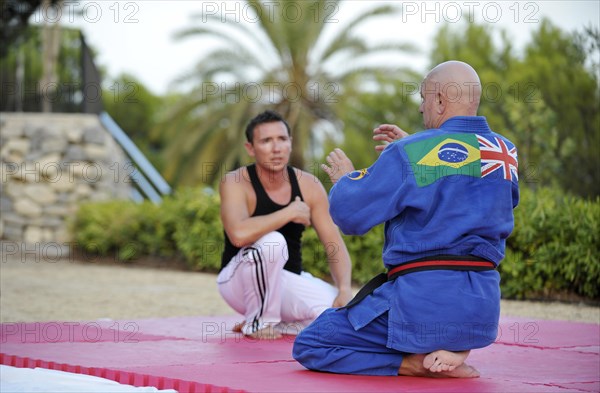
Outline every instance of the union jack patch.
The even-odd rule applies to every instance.
[[[479,143],[481,159],[481,176],[484,177],[491,175],[501,176],[506,180],[512,181],[513,179],[518,180],[518,170],[517,151],[515,147],[509,147],[505,141],[495,136],[491,141],[477,134],[477,139]]]

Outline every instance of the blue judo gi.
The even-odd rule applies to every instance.
[[[458,117],[449,118],[439,129],[426,130],[389,144],[372,167],[351,173],[340,179],[329,192],[330,212],[334,221],[345,234],[361,235],[378,224],[385,223],[385,236],[382,256],[385,267],[389,269],[420,258],[442,255],[479,257],[498,265],[504,257],[506,239],[514,227],[513,208],[518,204],[517,154],[513,142],[490,130],[485,117]],[[328,309],[295,338],[293,357],[309,369],[339,373],[375,375],[397,375],[403,356],[415,353],[428,353],[437,350],[461,351],[484,347],[494,342],[497,336],[500,306],[499,274],[496,270],[480,271],[429,270],[410,273],[386,282],[352,308]]]

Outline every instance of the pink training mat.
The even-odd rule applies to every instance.
[[[471,352],[468,362],[479,370],[483,376],[477,379],[433,379],[409,377],[376,377],[340,375],[308,371],[292,359],[291,353],[294,336],[289,336],[273,341],[257,341],[230,331],[240,317],[184,317],[178,318],[113,321],[10,323],[1,324],[0,364],[18,367],[38,367],[96,376],[135,386],[153,386],[159,389],[174,389],[180,392],[372,392],[402,392],[406,391],[439,392],[600,392],[600,325],[592,324],[510,318],[502,318],[497,341],[489,347]]]

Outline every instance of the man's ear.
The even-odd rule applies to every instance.
[[[437,106],[436,104],[437,113],[440,114],[444,113],[446,108],[447,104],[445,97],[443,96],[441,92],[437,92],[435,97]]]
[[[252,157],[256,156],[255,155],[254,148],[251,142],[246,142],[245,141],[244,146],[248,154]]]

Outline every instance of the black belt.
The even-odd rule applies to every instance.
[[[494,270],[497,266],[492,262],[481,258],[470,256],[445,256],[437,256],[421,258],[395,266],[389,269],[387,273],[382,273],[376,276],[363,286],[352,300],[347,305],[341,308],[349,308],[357,304],[375,290],[386,282],[395,280],[399,276],[415,272],[433,270],[483,271]]]

